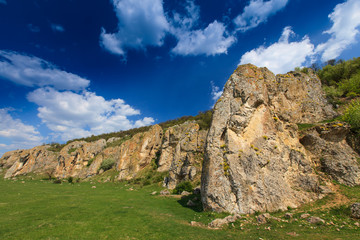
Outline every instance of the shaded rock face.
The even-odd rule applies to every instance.
[[[9,167],[4,177],[7,178],[13,177],[30,173],[43,174],[47,173],[51,174],[54,170],[57,164],[57,154],[47,150],[48,146],[40,146],[27,150],[19,150],[10,152],[5,154],[2,158],[6,162],[4,165],[5,169]]]
[[[165,180],[164,185],[170,189],[174,189],[179,182],[188,180],[192,181],[201,173],[201,169],[203,157],[203,150],[207,131],[200,131],[198,123],[192,122],[187,122],[176,126],[168,128],[165,134],[161,150],[161,154],[158,163],[158,171],[162,172],[169,171],[169,177]]]
[[[328,123],[311,129],[306,132],[305,136],[300,139],[300,141],[308,151],[321,170],[331,176],[335,180],[342,184],[353,186],[360,184],[360,167],[357,161],[360,157],[346,142],[346,137],[350,131],[349,126],[343,123]]]
[[[226,211],[232,213],[253,213],[257,211],[268,211],[285,210],[288,206],[293,207],[318,198],[318,179],[312,168],[312,163],[298,139],[297,132],[297,126],[288,121],[296,121],[302,117],[304,112],[309,112],[310,105],[292,102],[292,92],[300,91],[290,84],[284,83],[266,68],[258,68],[249,64],[238,67],[226,84],[223,93],[214,108],[212,123],[207,137],[202,175],[201,187],[202,201],[205,208],[217,211]],[[306,121],[316,121],[329,116],[325,110],[319,115],[308,114]],[[302,83],[306,77],[301,74],[299,78],[293,79],[293,83],[301,87],[305,87],[307,83]],[[304,102],[310,100],[311,95],[306,94],[301,98]],[[287,114],[287,109],[290,105],[294,115]],[[325,106],[327,102],[321,102]]]
[[[119,180],[126,179],[131,179],[136,176],[136,174],[144,168],[151,163],[152,159],[155,159],[157,153],[160,149],[162,141],[163,133],[162,129],[159,125],[155,125],[147,132],[143,133],[139,133],[133,136],[130,140],[126,141],[121,145],[119,150],[119,154],[116,159],[116,168],[119,172],[118,178]]]
[[[74,177],[79,177],[82,175],[86,175],[88,162],[92,159],[105,148],[107,142],[103,139],[94,142],[76,141],[69,144],[64,147],[60,152],[58,159],[58,164],[54,172],[54,176],[59,178]]]

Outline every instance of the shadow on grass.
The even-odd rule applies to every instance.
[[[180,200],[176,201],[182,206],[191,209],[196,212],[203,212],[203,208],[201,200],[201,198],[200,194],[193,194],[186,196],[182,196]],[[190,201],[195,204],[193,206],[188,204],[189,202]]]

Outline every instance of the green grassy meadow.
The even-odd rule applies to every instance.
[[[353,224],[357,221],[349,217],[349,209],[345,205],[330,209],[322,209],[311,211],[313,206],[321,206],[332,201],[332,195],[312,205],[308,205],[299,210],[291,210],[295,218],[305,211],[322,218],[327,222],[332,221],[335,225],[312,225],[303,220],[295,221],[289,223],[272,221],[263,225],[257,225],[255,216],[246,216],[242,219],[220,230],[215,230],[204,227],[194,227],[190,225],[190,221],[197,221],[206,224],[217,217],[223,217],[227,214],[217,214],[210,212],[199,211],[200,207],[189,208],[184,205],[187,200],[174,197],[154,196],[149,193],[161,190],[159,186],[153,185],[140,188],[122,183],[95,183],[85,182],[70,184],[66,182],[55,184],[50,181],[22,179],[12,180],[4,180],[1,176],[0,185],[0,239],[208,239],[360,239],[360,229]],[[351,188],[341,187],[343,192],[347,195],[352,202],[360,200],[360,188]],[[284,211],[271,214],[282,218]],[[129,188],[133,188],[132,192]]]

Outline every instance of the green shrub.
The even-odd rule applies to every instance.
[[[61,150],[65,145],[65,144],[54,143],[50,143],[50,146],[47,150],[54,152],[60,152]]]
[[[344,93],[343,89],[337,88],[334,86],[324,86],[323,89],[326,94],[327,98],[330,100],[331,100],[341,97]]]
[[[359,95],[360,95],[360,72],[356,73],[358,74],[354,74],[350,79],[343,80],[340,84],[339,82],[339,89],[343,91],[348,97],[355,97]]]
[[[180,194],[184,191],[186,191],[191,193],[193,191],[193,187],[191,182],[189,181],[184,181],[180,183],[174,188],[173,193],[178,194]]]
[[[62,183],[61,179],[56,179],[52,182],[55,184],[61,184]]]
[[[67,178],[68,183],[71,183],[72,184],[74,179],[73,178],[72,176],[71,176]]]
[[[76,151],[78,149],[74,148],[70,148],[68,151],[68,154],[72,154],[71,153]]]
[[[88,161],[87,166],[88,167],[91,165],[95,158],[96,157],[92,158]]]
[[[359,131],[360,129],[360,100],[356,100],[358,101],[353,101],[347,108],[343,116],[343,121],[345,121],[349,123],[353,129]]]
[[[115,162],[115,160],[111,158],[107,158],[109,159],[106,159],[102,162],[100,167],[99,170],[103,169],[105,171],[109,170],[114,166]]]

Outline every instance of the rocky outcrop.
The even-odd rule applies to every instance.
[[[34,148],[26,150],[20,150],[14,151],[7,153],[2,157],[3,161],[7,161],[4,165],[5,169],[9,167],[4,177],[7,178],[13,177],[30,173],[39,174],[52,174],[57,164],[57,154],[47,150],[50,146],[39,146]]]
[[[94,142],[76,141],[69,144],[64,147],[60,152],[58,159],[58,164],[54,172],[54,176],[59,178],[74,177],[79,177],[81,172],[87,171],[88,162],[92,160],[99,153],[103,150],[106,145],[106,141],[103,139],[99,140]]]
[[[131,179],[136,176],[136,174],[150,164],[152,160],[156,158],[156,154],[160,149],[162,141],[163,131],[159,125],[155,125],[150,128],[150,130],[144,133],[139,133],[133,136],[130,140],[126,141],[120,146],[120,150],[119,155],[116,159],[116,168],[119,172],[118,179]]]
[[[349,127],[342,123],[318,124],[323,120],[335,117],[337,115],[326,101],[321,91],[320,81],[310,70],[308,74],[297,72],[292,72],[276,76],[265,68],[258,68],[249,64],[238,67],[226,84],[222,95],[214,107],[212,122],[209,131],[201,130],[197,122],[188,122],[168,128],[164,133],[159,125],[152,126],[148,131],[118,138],[102,139],[95,142],[76,141],[68,144],[58,152],[49,151],[49,146],[42,146],[27,150],[19,150],[6,153],[0,159],[0,167],[7,170],[4,177],[8,178],[29,173],[47,173],[59,178],[76,177],[85,178],[100,174],[105,170],[104,163],[110,163],[106,168],[118,172],[117,180],[129,180],[149,173],[145,168],[153,162],[158,166],[157,172],[170,172],[164,183],[167,188],[173,189],[182,181],[198,181],[201,173],[201,198],[204,208],[219,211],[225,211],[236,214],[284,210],[321,198],[332,190],[328,176],[343,184],[351,186],[360,185],[360,167],[358,162],[359,156],[352,148],[358,150],[358,137],[349,133]],[[297,123],[317,123],[315,127],[301,133],[300,141]],[[213,223],[215,227],[234,219],[230,217]],[[186,205],[191,206],[197,204],[190,199]],[[319,178],[325,182],[326,186],[319,186]],[[258,216],[264,218],[266,223],[266,214]]]
[[[3,154],[3,155],[0,159],[0,167],[5,169],[9,169],[15,162],[19,160],[19,154],[26,150],[13,150],[15,151],[10,151]]]
[[[271,76],[271,80],[265,80],[265,83],[267,91],[265,98],[268,97],[268,104],[271,109],[281,120],[296,123],[310,123],[319,122],[325,119],[332,119],[338,115],[327,102],[321,88],[321,81],[311,69],[309,69],[307,74],[300,72],[290,72],[286,74],[280,74],[275,77]],[[256,72],[252,71],[245,73],[245,77],[250,77],[247,79],[256,79]]]
[[[164,185],[170,189],[174,189],[179,182],[184,181],[191,181],[195,179],[195,177],[200,175],[203,157],[204,145],[207,131],[201,130],[198,124],[194,122],[185,122],[185,123],[171,127],[165,132],[165,134],[161,150],[161,154],[158,163],[158,171],[162,172],[169,171],[169,177],[165,179]]]
[[[319,188],[317,176],[312,168],[311,159],[306,155],[306,151],[299,141],[297,134],[297,126],[291,122],[306,117],[306,121],[318,121],[333,114],[326,110],[327,106],[324,99],[318,99],[324,107],[319,113],[311,114],[311,108],[316,109],[314,104],[308,105],[304,103],[310,101],[313,96],[304,89],[304,95],[297,96],[295,92],[302,88],[308,89],[321,82],[303,82],[307,77],[299,73],[300,77],[289,78],[285,80],[293,83],[289,84],[280,77],[276,78],[269,70],[248,64],[238,67],[226,84],[222,95],[214,107],[212,123],[207,138],[201,185],[202,202],[205,208],[217,211],[226,211],[232,213],[253,213],[257,211],[269,211],[284,210],[288,207],[296,207],[302,204],[319,198],[318,192]],[[292,114],[288,113],[289,106]],[[293,95],[298,97],[292,100]]]
[[[359,164],[357,161],[360,157],[346,142],[346,136],[349,134],[350,130],[349,126],[344,123],[337,122],[339,123],[329,123],[320,125],[308,130],[300,140],[300,141],[309,152],[313,159],[317,163],[318,169],[330,175],[335,180],[342,184],[353,186],[360,184],[360,171]]]

